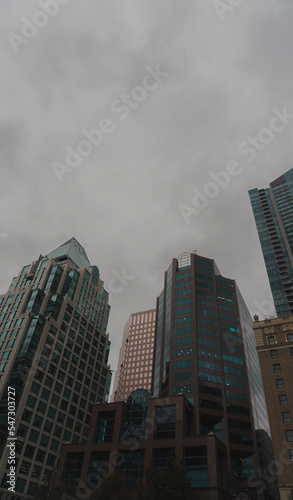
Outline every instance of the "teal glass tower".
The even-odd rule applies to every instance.
[[[276,311],[278,317],[285,317],[293,314],[293,168],[272,182],[269,188],[260,190],[256,188],[249,191],[250,199],[267,271]]]
[[[108,359],[110,346],[107,330],[109,313],[108,296],[96,266],[91,266],[85,251],[76,239],[72,238],[52,252],[23,267],[13,280],[7,293],[0,296],[0,497],[6,500],[34,499],[37,492],[40,498],[46,498],[45,488],[53,483],[62,443],[86,443],[93,404],[97,402],[103,403],[108,400],[111,375]],[[7,444],[11,438],[11,424],[8,420],[8,411],[12,404],[15,410],[14,463],[9,464],[10,454]],[[15,468],[15,484],[11,483],[11,465]]]
[[[192,253],[184,253],[172,262],[165,274],[164,288],[157,300],[157,318],[154,354],[154,371],[153,396],[162,398],[182,393],[194,404],[196,426],[202,436],[212,432],[224,442],[227,448],[229,473],[231,478],[231,493],[237,495],[248,490],[253,498],[261,498],[254,489],[252,479],[258,468],[257,446],[254,429],[263,429],[270,434],[261,374],[251,317],[235,281],[222,276],[213,260],[202,257]]]

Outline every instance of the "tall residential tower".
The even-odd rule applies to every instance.
[[[109,314],[108,295],[99,276],[98,268],[91,265],[84,250],[76,240],[72,238],[45,257],[41,255],[37,260],[22,268],[17,277],[13,278],[9,291],[0,297],[0,476],[0,497],[9,500],[33,499],[38,488],[52,480],[63,442],[85,443],[88,433],[93,403],[107,401],[111,377],[108,361],[110,343],[106,332]],[[7,443],[15,442],[15,456],[16,478],[15,493],[11,489],[10,467],[7,462],[11,455]],[[8,392],[10,409],[14,397],[15,411],[15,441],[7,440],[11,435],[11,423],[8,424]]]
[[[269,188],[259,190],[256,188],[249,191],[249,194],[260,241],[276,310],[278,317],[285,317],[293,314],[293,168],[272,182]]]

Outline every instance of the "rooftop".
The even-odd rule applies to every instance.
[[[91,265],[89,260],[84,249],[74,237],[69,240],[61,245],[56,249],[46,255],[49,259],[51,258],[56,260],[60,260],[67,257],[73,261],[79,268],[86,267],[90,267]]]

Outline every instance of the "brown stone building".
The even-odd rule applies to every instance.
[[[288,500],[288,494],[293,488],[293,384],[292,376],[293,374],[293,316],[262,321],[258,321],[257,315],[255,318],[254,329],[262,373],[271,431],[278,479],[281,497],[282,500]]]
[[[77,484],[77,489],[81,487],[85,499],[89,497],[92,489],[97,488],[105,471],[124,473],[125,487],[129,488],[129,499],[137,499],[137,493],[133,486],[143,482],[146,470],[153,464],[162,469],[165,465],[170,450],[174,449],[178,461],[182,460],[187,475],[190,479],[194,494],[194,499],[207,500],[230,500],[228,478],[226,447],[213,433],[199,437],[195,425],[195,414],[194,407],[183,394],[162,399],[151,397],[149,392],[144,389],[139,389],[130,395],[127,402],[115,402],[108,404],[98,404],[94,405],[87,444],[67,444],[63,445],[55,483],[57,487],[66,479]]]

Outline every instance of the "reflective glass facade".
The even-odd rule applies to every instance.
[[[107,401],[111,376],[108,360],[110,344],[106,331],[109,315],[108,295],[99,276],[98,267],[90,265],[84,251],[76,241],[69,241],[54,252],[24,267],[13,281],[7,293],[0,296],[0,491],[0,495],[8,490],[7,466],[8,450],[6,445],[8,434],[8,387],[14,388],[16,411],[15,430],[17,438],[16,451],[16,476],[18,480],[14,499],[28,499],[34,496],[38,487],[45,484],[58,460],[62,443],[70,441],[76,443],[86,442],[93,403]],[[107,441],[111,432],[112,421],[101,418],[97,440]],[[72,474],[80,465],[80,460],[68,462],[68,469]],[[84,263],[88,263],[88,267],[80,267]]]
[[[293,205],[293,169],[290,170],[271,183],[269,188],[265,189],[253,189],[249,191],[250,198],[258,233],[267,271],[275,306],[278,317],[284,317],[293,313]]]
[[[260,369],[253,330],[253,323],[246,306],[234,280],[222,277],[214,261],[194,254],[189,254],[189,260],[174,259],[165,275],[164,289],[157,299],[157,333],[155,341],[153,396],[158,397],[166,397],[182,393],[195,405],[197,421],[201,434],[207,434],[212,431],[226,444],[228,450],[230,473],[235,483],[232,490],[238,492],[242,481],[244,485],[248,476],[253,477],[257,463],[254,428],[261,428],[269,432],[269,428]]]

